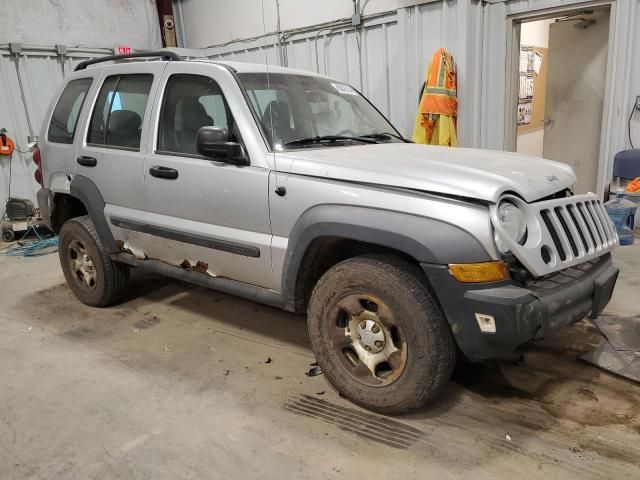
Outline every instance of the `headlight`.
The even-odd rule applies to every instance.
[[[525,214],[515,205],[509,201],[502,201],[498,208],[498,218],[501,226],[509,237],[520,244],[525,238],[527,231],[527,227]],[[502,253],[508,253],[510,249],[503,240],[497,231],[494,234],[496,245]]]

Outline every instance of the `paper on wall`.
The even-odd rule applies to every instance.
[[[535,52],[534,58],[533,67],[535,74],[539,74],[540,72],[541,67],[543,59],[543,56],[537,52]]]

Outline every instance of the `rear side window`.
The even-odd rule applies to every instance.
[[[142,124],[151,86],[153,81],[153,75],[147,74],[112,75],[106,78],[98,96],[91,119],[87,142],[92,145],[109,146],[134,149],[138,150],[140,146]]]
[[[218,84],[211,78],[203,76],[186,74],[174,74],[168,79],[160,116],[157,151],[162,152],[170,152],[197,155],[196,140],[197,131],[203,126],[217,126],[227,130],[230,140],[238,141],[239,136],[227,103]]]
[[[54,110],[48,130],[48,140],[55,143],[72,144],[80,112],[86,96],[92,82],[91,78],[84,78],[70,81],[63,91]]]

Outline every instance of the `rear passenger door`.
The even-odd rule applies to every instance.
[[[269,288],[273,283],[270,248],[271,236],[268,201],[268,169],[255,154],[249,166],[237,166],[203,157],[196,151],[196,136],[198,129],[204,126],[217,126],[227,129],[230,141],[244,142],[240,132],[249,130],[246,122],[248,107],[234,78],[224,67],[204,63],[188,62],[173,62],[167,66],[160,89],[151,126],[155,139],[146,157],[145,172],[149,203],[147,218],[143,224],[127,226],[137,231],[140,243],[144,245],[146,255],[175,265],[194,266],[200,263],[198,270],[204,270],[211,275],[222,276],[247,283]]]
[[[76,159],[76,174],[89,178],[98,188],[105,203],[105,214],[108,220],[112,215],[131,220],[138,220],[144,217],[146,206],[146,191],[144,183],[144,159],[147,129],[143,127],[148,123],[154,96],[166,63],[162,62],[146,62],[105,68],[100,78],[100,88],[94,98],[90,115],[85,119],[83,127],[84,140],[78,149]],[[117,236],[116,240],[125,240]]]
[[[44,165],[45,175],[51,175],[43,182],[53,191],[65,191],[66,175],[59,172],[75,172],[75,155],[76,149],[75,138],[79,120],[87,99],[91,96],[91,92],[95,92],[95,87],[91,88],[96,81],[90,72],[83,72],[86,77],[78,78],[69,81],[62,91],[53,109],[46,131],[41,132],[41,140],[38,145],[46,161]]]

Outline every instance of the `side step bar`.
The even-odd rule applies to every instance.
[[[215,277],[207,274],[191,271],[155,260],[150,259],[140,260],[131,254],[125,253],[111,254],[111,259],[116,262],[123,263],[135,267],[147,270],[165,276],[219,291],[220,292],[237,296],[282,309],[286,309],[282,296],[280,292],[252,285],[222,277]]]

